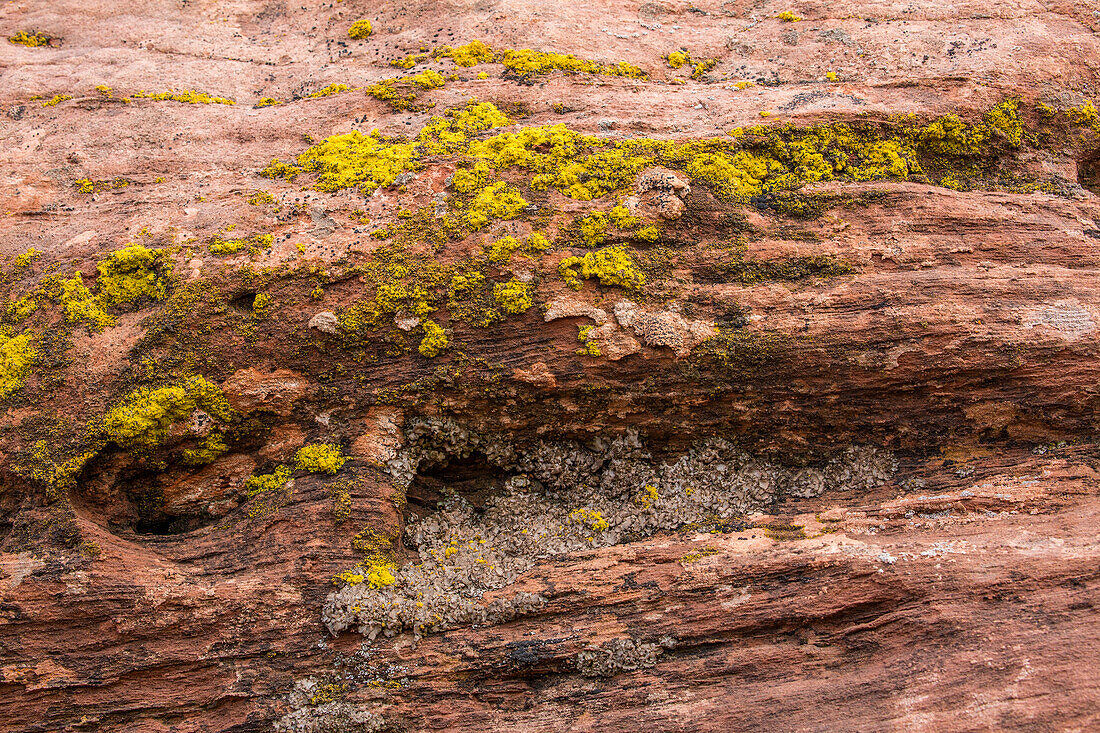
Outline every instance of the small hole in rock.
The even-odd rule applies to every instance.
[[[245,313],[252,313],[257,293],[253,292],[245,292],[234,297],[230,302],[230,306],[236,310]]]
[[[1078,162],[1078,169],[1077,178],[1080,185],[1094,194],[1100,195],[1100,152],[1097,155],[1089,159]]]
[[[453,458],[445,463],[421,469],[414,479],[406,494],[410,513],[419,519],[436,510],[437,503],[448,495],[461,495],[475,507],[482,507],[487,499],[500,490],[506,477],[499,468],[492,466],[482,454],[475,454],[467,458]]]

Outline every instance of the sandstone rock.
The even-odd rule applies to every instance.
[[[309,322],[308,327],[311,329],[316,329],[327,334],[334,335],[339,332],[339,321],[335,314],[330,311],[323,311],[313,316]]]
[[[251,367],[234,372],[222,387],[227,398],[234,409],[246,413],[259,410],[267,411],[284,417],[290,414],[295,402],[311,392],[313,388],[310,382],[302,375],[290,370],[278,369],[265,374]]]

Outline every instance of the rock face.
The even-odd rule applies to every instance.
[[[1100,334],[1100,112],[1100,21],[1086,3],[853,5],[702,2],[304,4],[243,0],[234,3],[30,2],[3,9],[0,270],[0,727],[7,731],[341,731],[1088,730],[1100,727],[1100,539]],[[359,19],[371,20],[369,35],[347,31]]]

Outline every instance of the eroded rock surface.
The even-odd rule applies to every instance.
[[[1087,3],[871,4],[708,2],[496,3],[63,2],[11,4],[0,11],[0,182],[0,558],[0,728],[12,731],[337,731],[1090,730],[1099,726],[1100,396],[1100,112],[1100,23]]]

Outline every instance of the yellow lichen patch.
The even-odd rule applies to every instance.
[[[684,564],[690,564],[706,557],[717,555],[719,551],[715,548],[707,547],[697,551],[690,552],[681,557],[680,562]]]
[[[212,430],[203,440],[197,448],[185,450],[182,457],[183,462],[188,465],[206,465],[228,452],[228,446],[224,440],[224,434],[219,430]]]
[[[833,71],[828,71],[825,76],[826,80],[830,82],[835,82],[840,81],[837,72]]]
[[[357,185],[362,193],[368,194],[380,187],[392,185],[399,174],[411,168],[416,146],[412,143],[396,143],[383,139],[375,130],[369,135],[355,131],[346,134],[333,136],[300,154],[297,168],[286,167],[285,171],[272,170],[271,177],[278,175],[286,176],[291,170],[318,173],[314,188],[324,191],[335,191]]]
[[[247,249],[254,254],[258,254],[273,244],[275,237],[271,234],[257,234],[247,238],[225,239],[220,235],[213,236],[208,244],[209,251],[213,254],[221,256],[231,255]]]
[[[484,63],[488,63],[494,60],[495,54],[489,46],[480,40],[474,40],[464,45],[456,47],[444,46],[432,52],[432,56],[436,58],[450,58],[457,66],[466,67],[472,67]]]
[[[618,245],[587,253],[582,257],[571,256],[564,259],[559,264],[559,272],[566,283],[575,290],[580,290],[583,284],[582,279],[598,278],[602,284],[622,287],[630,289],[641,289],[645,283],[645,277],[627,251]]]
[[[439,73],[429,68],[415,75],[393,79],[389,79],[374,83],[366,88],[366,93],[375,98],[388,103],[393,109],[400,111],[413,109],[420,94],[424,91],[441,87],[445,84],[446,79]]]
[[[276,198],[270,193],[263,190],[257,189],[248,197],[247,201],[250,205],[257,206],[268,205],[276,203]]]
[[[8,38],[9,42],[16,45],[22,45],[30,48],[43,47],[49,46],[54,37],[37,31],[19,31]]]
[[[319,444],[304,445],[296,454],[294,458],[296,468],[312,472],[323,472],[331,474],[337,473],[347,460],[342,454],[339,446],[331,444]]]
[[[42,103],[41,106],[46,107],[50,107],[58,105],[60,102],[69,100],[73,98],[72,95],[66,94],[58,94],[54,96],[54,97],[47,101]]]
[[[354,22],[348,29],[348,35],[350,39],[361,40],[368,38],[373,32],[373,28],[370,19],[361,19]]]
[[[255,107],[260,108],[271,106],[280,105],[284,103],[276,99],[268,97],[263,97],[256,103]]]
[[[97,299],[93,298],[91,292],[84,286],[81,273],[77,272],[70,279],[58,279],[55,283],[61,287],[57,297],[67,322],[72,324],[79,323],[84,323],[92,330],[99,330],[115,324],[116,319],[105,311]]]
[[[213,96],[207,93],[194,90],[173,90],[157,93],[149,93],[142,90],[133,94],[131,97],[159,101],[174,101],[192,104],[212,104],[235,105],[235,100],[224,97]]]
[[[774,17],[784,22],[798,22],[802,20],[802,18],[794,13],[790,11],[782,11]]]
[[[609,528],[609,522],[604,518],[600,512],[585,507],[574,510],[569,515],[570,520],[583,525],[594,531],[603,531]]]
[[[307,96],[310,98],[322,98],[336,95],[350,90],[349,86],[345,84],[333,83]]]
[[[476,230],[483,228],[492,219],[506,220],[515,218],[527,207],[527,201],[523,199],[518,190],[504,182],[497,182],[478,191],[469,204],[466,214],[466,221],[470,228]]]
[[[528,283],[513,279],[506,283],[501,283],[494,286],[494,296],[501,309],[509,314],[516,314],[525,312],[533,306],[532,293],[532,286]]]
[[[292,472],[290,468],[284,465],[278,465],[272,473],[251,475],[246,481],[244,487],[246,496],[250,498],[258,494],[272,492],[282,489],[291,478]]]
[[[201,409],[212,417],[224,421],[231,419],[232,411],[220,388],[201,376],[193,376],[178,384],[157,388],[140,388],[131,393],[114,407],[102,418],[101,425],[106,439],[124,448],[151,448],[161,443],[167,437],[169,426],[190,417],[195,410]]]
[[[591,325],[578,326],[578,341],[584,345],[575,352],[579,355],[585,355],[595,357],[600,357],[602,353],[597,342],[590,340],[590,335],[595,327]]]
[[[0,400],[5,400],[24,386],[37,353],[32,344],[32,336],[28,333],[9,338],[0,333]]]
[[[549,53],[526,49],[509,49],[498,53],[496,59],[512,72],[521,76],[549,73],[556,70],[572,73],[585,73],[610,76],[622,76],[640,79],[648,78],[646,73],[638,67],[626,62],[620,62],[616,64],[602,64],[585,59],[581,59],[571,54]]]
[[[97,264],[98,275],[96,283],[98,301],[105,306],[133,303],[142,299],[160,300],[166,296],[168,275],[171,271],[162,252],[152,250],[140,245],[132,244],[112,254]]]
[[[669,53],[664,57],[666,61],[671,68],[678,69],[682,67],[690,62],[690,57],[689,53],[683,50],[680,50]]]
[[[418,350],[421,355],[430,358],[437,356],[448,347],[450,342],[444,330],[432,320],[428,319],[423,322],[423,326],[424,336],[419,345]]]
[[[508,264],[516,252],[528,257],[543,253],[549,249],[550,244],[540,232],[534,232],[522,242],[511,236],[507,236],[495,241],[484,249],[486,256],[490,262],[501,264]]]

